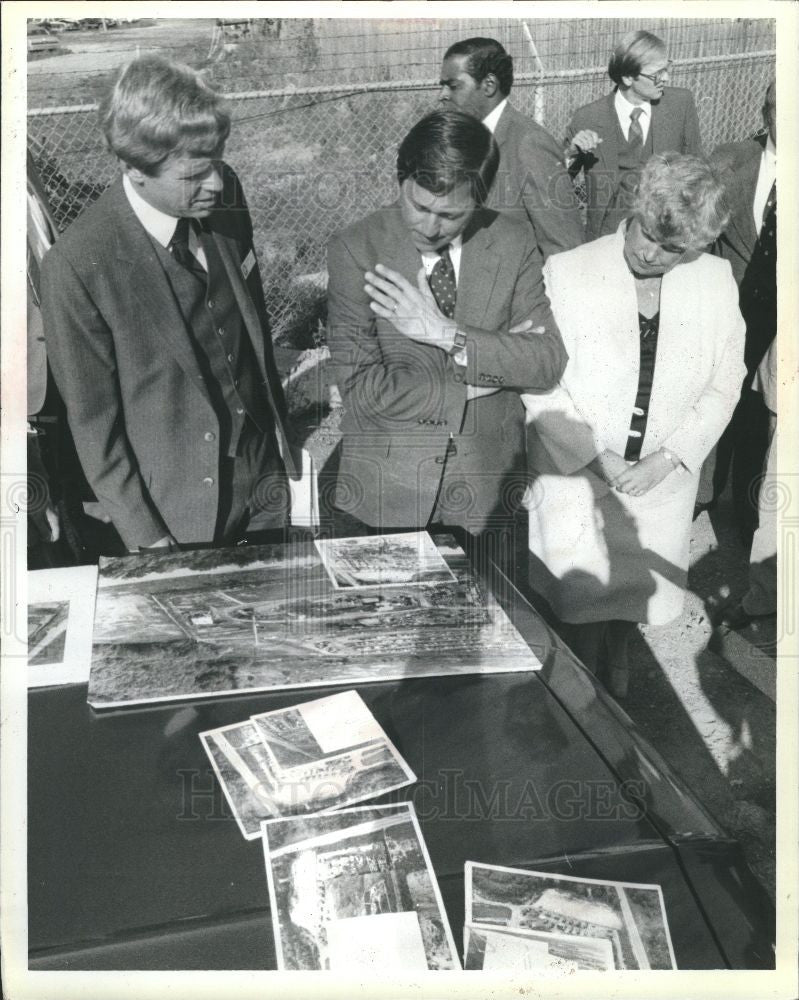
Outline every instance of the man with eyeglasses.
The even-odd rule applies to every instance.
[[[697,113],[691,91],[667,86],[671,64],[663,41],[647,31],[640,30],[627,34],[615,48],[608,65],[608,74],[616,85],[613,92],[578,109],[574,114],[567,132],[566,158],[573,178],[583,170],[587,197],[587,238],[593,239],[616,231],[621,221],[628,215],[641,168],[654,153],[673,151],[702,156],[702,150]]]

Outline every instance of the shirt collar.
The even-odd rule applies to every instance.
[[[620,89],[617,89],[614,100],[615,108],[618,115],[621,120],[629,120],[631,111],[635,107],[640,107],[643,115],[651,116],[651,103],[646,101],[639,105],[635,105],[626,99]]]
[[[493,135],[497,126],[500,117],[508,102],[508,98],[504,98],[483,120],[483,123]]]
[[[450,253],[456,252],[459,253],[462,245],[462,234],[460,234],[453,238],[448,245],[450,249]],[[422,252],[421,254],[423,261],[437,261],[441,255],[437,252]]]
[[[148,234],[166,249],[168,247],[176,228],[178,219],[160,211],[144,200],[135,189],[127,174],[123,174],[123,187],[132,210]]]
[[[767,134],[766,143],[764,149],[764,154],[768,157],[773,157],[776,161],[776,146],[772,139],[770,134]]]

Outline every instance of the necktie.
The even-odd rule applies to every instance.
[[[762,225],[759,235],[759,249],[763,256],[764,278],[763,285],[765,289],[765,274],[767,270],[768,275],[770,294],[776,296],[776,265],[777,243],[776,231],[777,225],[777,207],[776,184],[775,180],[770,192],[764,208]]]
[[[169,243],[169,248],[174,259],[199,280],[205,284],[207,280],[207,275],[198,260],[191,252],[189,248],[189,237],[190,229],[194,229],[194,221],[182,216],[178,221],[175,231]]]
[[[761,234],[761,239],[771,231],[772,238],[775,238],[776,232],[776,211],[777,203],[776,180],[772,184],[763,212]]]
[[[454,269],[447,244],[440,253],[439,258],[436,262],[428,278],[430,287],[439,309],[448,319],[454,316],[456,301],[456,282]]]
[[[630,124],[628,136],[628,143],[630,147],[635,148],[643,146],[643,131],[639,119],[643,112],[643,108],[637,107],[630,112]]]

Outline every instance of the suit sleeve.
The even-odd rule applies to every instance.
[[[724,276],[715,284],[718,303],[716,309],[715,368],[696,403],[688,410],[680,424],[663,443],[663,447],[673,452],[689,470],[698,470],[705,458],[728,424],[739,398],[746,371],[744,360],[745,324],[738,306],[738,290],[728,263],[724,268]]]
[[[121,399],[112,334],[70,262],[55,248],[46,254],[42,266],[42,307],[48,356],[55,379],[66,405],[70,426],[85,474],[100,503],[129,548],[153,544],[169,533],[150,498],[125,431],[125,418]]]
[[[385,354],[377,333],[377,321],[364,288],[364,272],[373,266],[374,261],[357,260],[353,251],[340,236],[334,236],[328,246],[328,344],[331,356],[331,371],[344,397],[349,417],[364,431],[396,431],[397,423],[459,426],[466,400],[466,382],[442,384],[442,354],[438,348],[418,344],[409,345],[401,334],[395,332],[396,346],[390,357]],[[387,330],[380,333],[386,343],[391,339],[392,333]]]
[[[556,385],[566,366],[567,354],[546,293],[542,274],[541,255],[529,237],[520,248],[518,270],[511,303],[508,329],[488,331],[465,325],[467,361],[466,381],[475,386],[512,388],[518,390],[547,391]],[[533,321],[533,328],[544,327],[544,332],[511,333],[510,329],[529,319]]]
[[[687,97],[684,122],[684,131],[682,153],[689,154],[701,157],[704,155],[699,122],[693,94],[687,90]]]
[[[552,254],[571,249],[584,243],[585,235],[579,205],[570,176],[563,163],[563,153],[549,134],[542,130],[534,135],[526,135],[521,138],[518,152],[523,178],[521,192],[526,212],[535,232],[538,245],[545,260]]]

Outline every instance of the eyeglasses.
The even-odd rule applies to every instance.
[[[673,62],[669,61],[664,68],[653,74],[637,73],[638,77],[643,77],[648,79],[655,84],[659,84],[665,81],[673,68]]]

